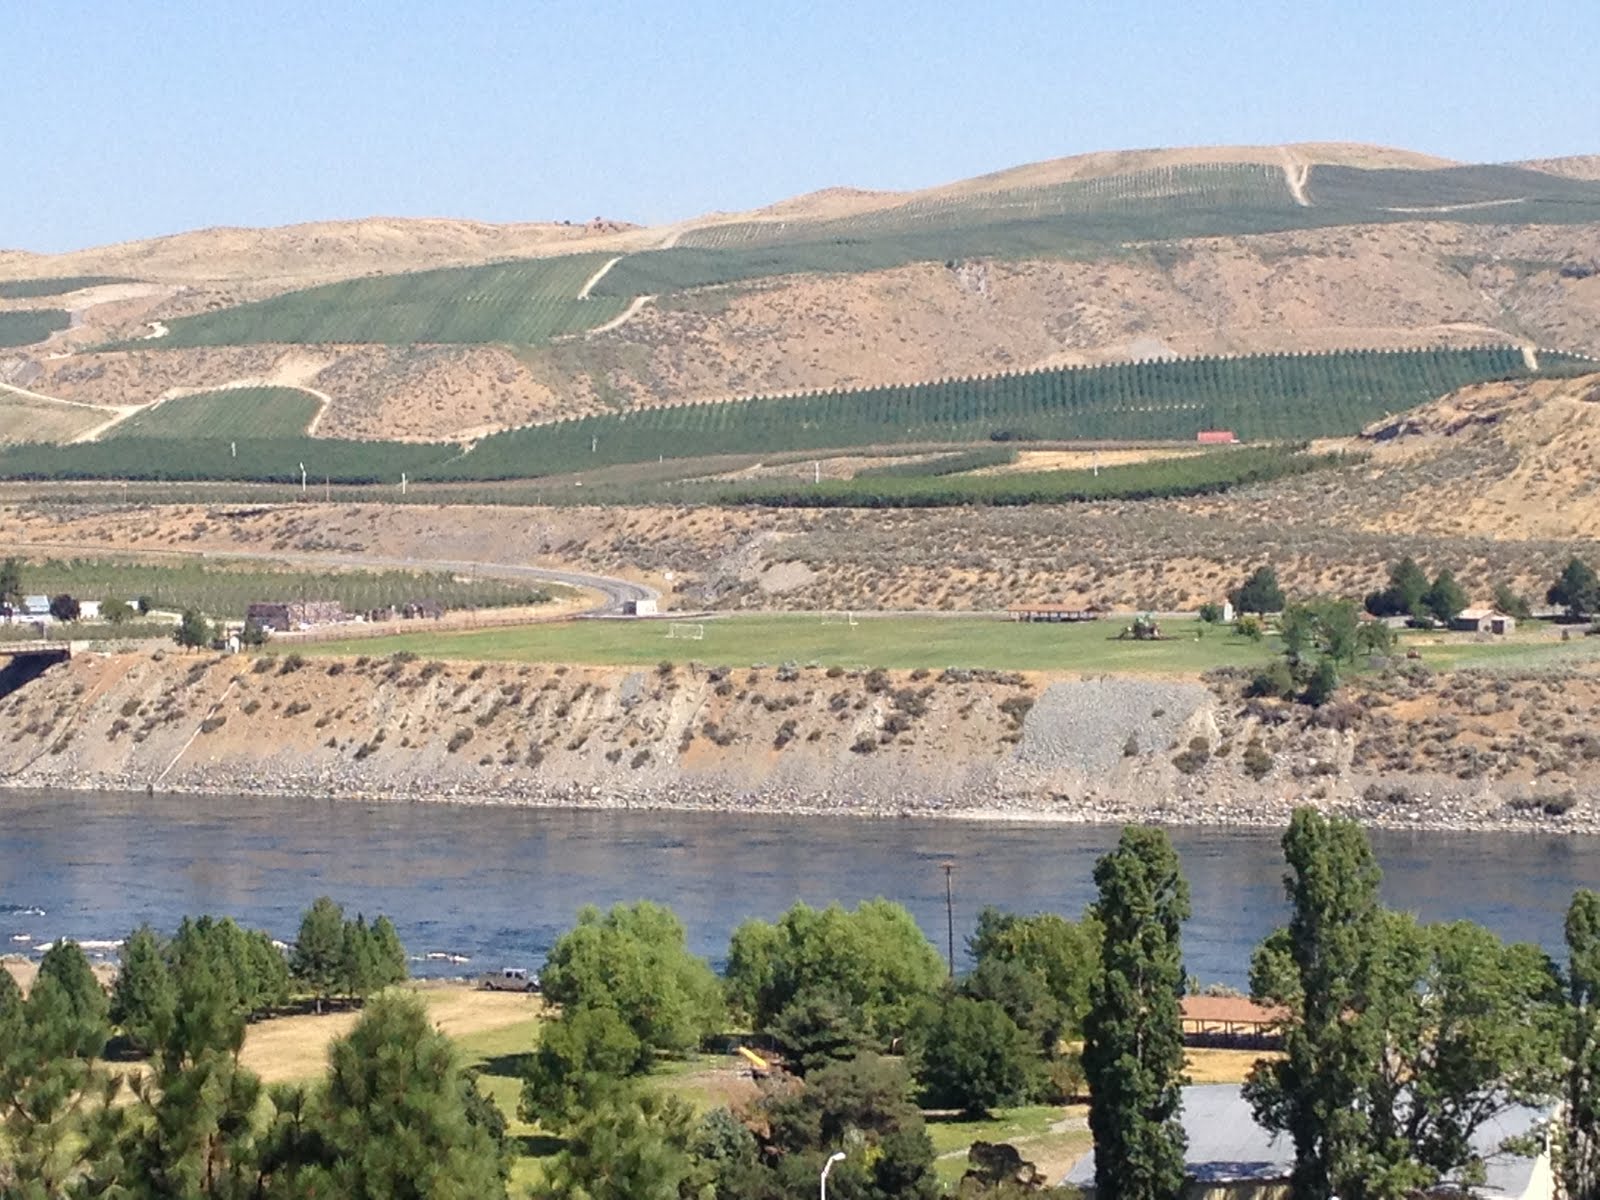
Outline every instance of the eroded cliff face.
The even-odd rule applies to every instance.
[[[1321,710],[1245,697],[1238,679],[1068,678],[1036,674],[685,666],[646,669],[426,662],[411,658],[186,655],[165,650],[76,656],[0,701],[0,783],[5,786],[383,797],[486,802],[1061,819],[1273,824],[1307,801],[1395,826],[1600,828],[1592,796],[1600,782],[1600,740],[1583,732],[1600,699],[1600,681],[1588,675],[1511,680],[1483,677],[1375,678],[1347,688],[1340,702]]]

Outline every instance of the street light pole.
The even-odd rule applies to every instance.
[[[948,860],[940,864],[945,873],[946,887],[947,915],[947,939],[948,965],[950,977],[954,979],[954,941],[952,876],[956,863]]]
[[[844,1160],[846,1156],[843,1151],[838,1151],[828,1158],[822,1170],[820,1178],[820,1200],[827,1200],[827,1182],[829,1174],[835,1164]]]

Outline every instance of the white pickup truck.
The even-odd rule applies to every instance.
[[[542,990],[538,974],[523,968],[505,968],[498,972],[490,972],[482,976],[480,985],[483,989],[492,990],[536,993]]]

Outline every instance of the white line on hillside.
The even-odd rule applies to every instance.
[[[586,332],[586,337],[611,331],[619,327],[631,319],[646,304],[652,302],[657,298],[653,295],[641,295],[634,298],[623,312],[611,320]]]
[[[239,681],[240,677],[235,675],[219,699],[211,705],[205,716],[178,753],[154,781],[151,786],[156,786],[161,783],[188,751],[203,730],[205,721],[216,715],[223,703]]]
[[[578,294],[576,299],[583,300],[588,298],[592,289],[611,269],[617,263],[622,259],[623,255],[618,255],[605,262],[585,283]]]
[[[1310,164],[1297,160],[1287,146],[1280,146],[1279,150],[1283,160],[1283,166],[1286,182],[1297,204],[1302,207],[1311,207],[1311,202],[1306,191],[1306,186],[1309,179]]]
[[[1464,203],[1430,206],[1389,206],[1382,211],[1396,213],[1421,214],[1460,212],[1523,204],[1529,201],[1527,196]]]

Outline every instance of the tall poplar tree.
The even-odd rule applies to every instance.
[[[1084,1025],[1083,1063],[1090,1090],[1089,1121],[1094,1140],[1096,1195],[1103,1200],[1174,1200],[1184,1187],[1186,1138],[1180,1121],[1184,1062],[1181,1022],[1181,998],[1185,983],[1180,944],[1181,923],[1190,915],[1189,893],[1176,855],[1165,832],[1147,827],[1126,827],[1116,849],[1101,859],[1094,870],[1100,898],[1093,911],[1103,929],[1100,972],[1091,988],[1090,1006]]]
[[[1296,1149],[1292,1189],[1298,1200],[1328,1200],[1358,1166],[1367,1126],[1358,1101],[1376,1073],[1381,1047],[1363,1022],[1347,1019],[1366,1010],[1371,981],[1372,949],[1386,929],[1379,897],[1380,872],[1361,828],[1352,821],[1327,818],[1309,807],[1296,810],[1282,842],[1288,868],[1285,885],[1292,920],[1259,950],[1252,965],[1252,992],[1257,1001],[1287,1007],[1293,1015],[1285,1032],[1285,1057],[1257,1064],[1245,1091],[1262,1126],[1290,1133]]]
[[[1565,1144],[1561,1161],[1564,1186],[1571,1200],[1596,1200],[1600,1195],[1600,894],[1586,889],[1575,892],[1566,917],[1565,935],[1568,952],[1565,1056],[1567,1073],[1563,1112]]]

